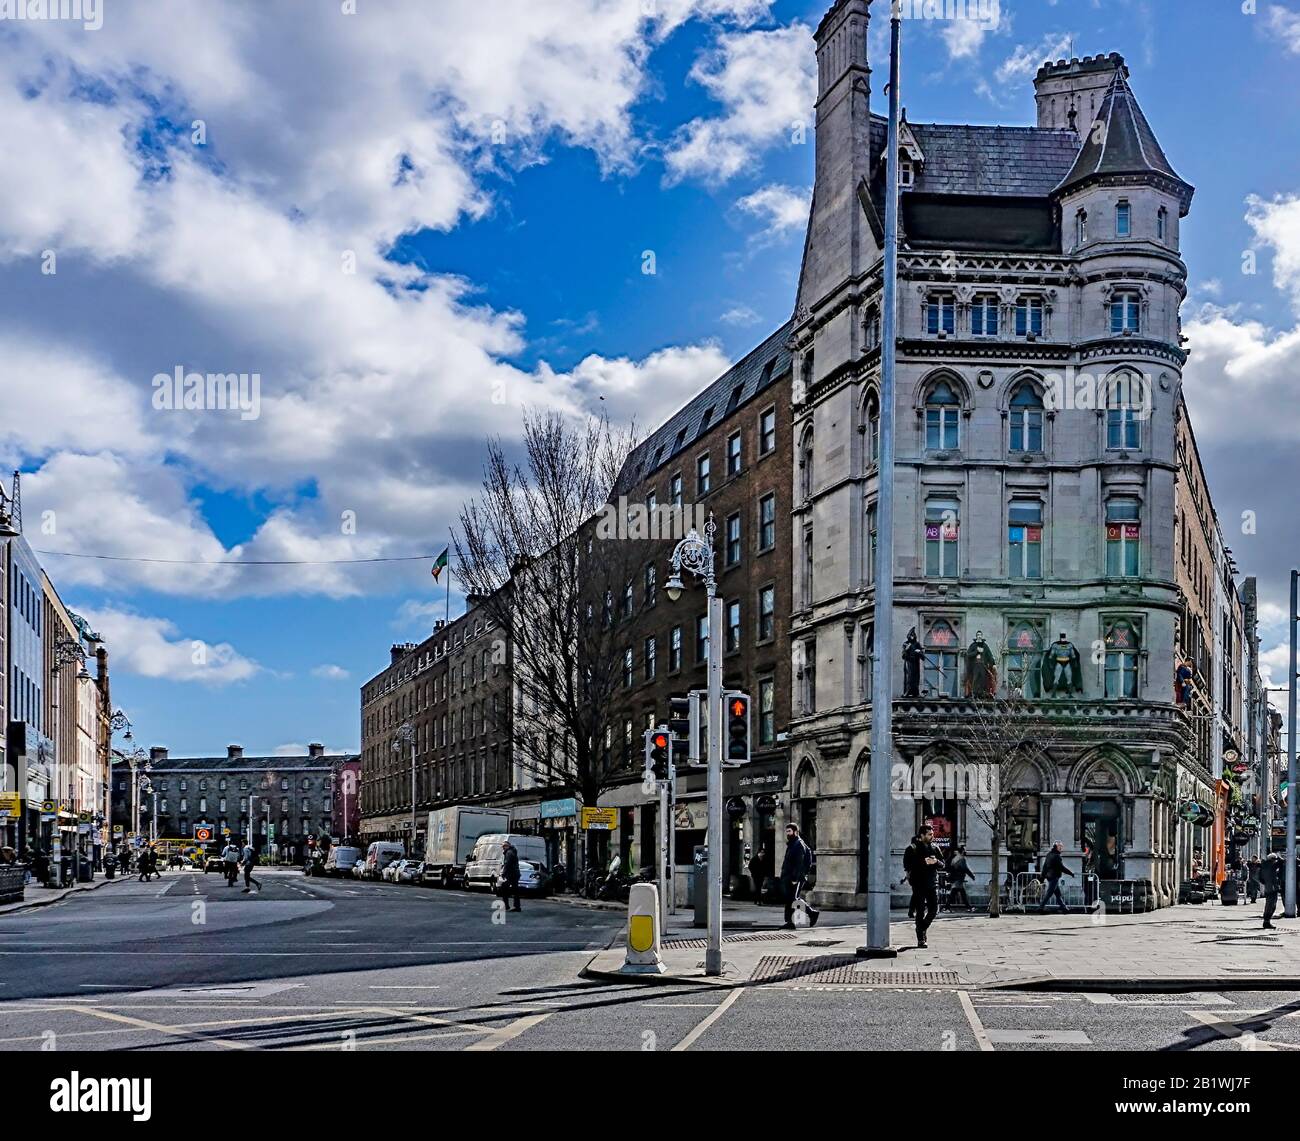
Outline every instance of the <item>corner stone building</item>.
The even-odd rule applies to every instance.
[[[1060,839],[1069,867],[1110,879],[1149,880],[1157,906],[1177,899],[1176,806],[1180,783],[1207,786],[1212,777],[1193,751],[1187,718],[1173,700],[1179,594],[1174,567],[1176,419],[1182,415],[1180,309],[1187,279],[1178,238],[1194,192],[1169,163],[1132,92],[1124,60],[1114,54],[1045,64],[1035,79],[1039,123],[1031,128],[903,123],[894,489],[895,603],[889,642],[894,674],[896,763],[961,760],[973,717],[964,650],[982,632],[996,662],[998,692],[1022,688],[1053,747],[1034,749],[1002,783],[1018,791],[1008,864],[1024,868]],[[886,121],[871,113],[867,49],[870,0],[837,0],[817,30],[816,182],[791,337],[794,377],[792,813],[817,847],[817,899],[834,907],[865,904],[873,605]],[[893,798],[891,867],[901,876],[901,853],[922,821],[933,821],[942,842],[965,845],[982,890],[990,868],[990,830],[964,802]],[[1043,693],[1043,649],[1062,634],[1078,650],[1082,690]],[[919,697],[903,698],[899,646],[914,627],[927,655]]]

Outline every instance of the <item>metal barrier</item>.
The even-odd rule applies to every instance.
[[[1027,913],[1031,906],[1040,908],[1047,889],[1041,872],[1017,872],[1006,885],[1006,900],[1002,910]],[[1061,894],[1068,908],[1090,909],[1099,897],[1099,881],[1096,874],[1085,873],[1076,878],[1063,877],[1061,883]],[[1134,893],[1130,891],[1129,900],[1130,911]]]

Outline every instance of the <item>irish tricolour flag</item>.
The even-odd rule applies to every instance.
[[[432,575],[437,582],[440,578],[440,574],[448,565],[448,549],[445,548],[443,552],[436,559],[432,567]]]

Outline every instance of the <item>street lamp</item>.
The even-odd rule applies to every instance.
[[[723,623],[722,600],[717,596],[713,546],[716,524],[711,513],[701,536],[694,527],[676,546],[671,559],[672,573],[664,587],[670,601],[677,601],[683,593],[682,571],[686,571],[703,580],[708,600],[707,710],[708,734],[707,798],[707,939],[705,961],[705,976],[720,976],[723,972],[721,945],[722,929],[722,779],[721,756],[722,627]]]
[[[393,753],[400,759],[401,746],[405,743],[410,745],[411,768],[411,818],[410,822],[411,836],[408,856],[414,857],[416,832],[416,754],[415,750],[416,732],[410,722],[404,722],[397,730],[395,739],[392,746]]]

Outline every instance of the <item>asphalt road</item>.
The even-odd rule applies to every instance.
[[[247,896],[215,874],[170,871],[158,882],[109,885],[43,908],[0,917],[0,1050],[194,1049],[647,1050],[767,1049],[1024,1051],[1113,1049],[1148,1051],[1300,1050],[1300,993],[1227,991],[1197,994],[1119,995],[814,986],[780,983],[721,990],[696,985],[658,986],[583,981],[577,974],[592,954],[620,933],[622,916],[557,901],[525,901],[522,914],[502,914],[488,895],[341,880],[308,879],[295,871],[264,870],[262,892]]]

